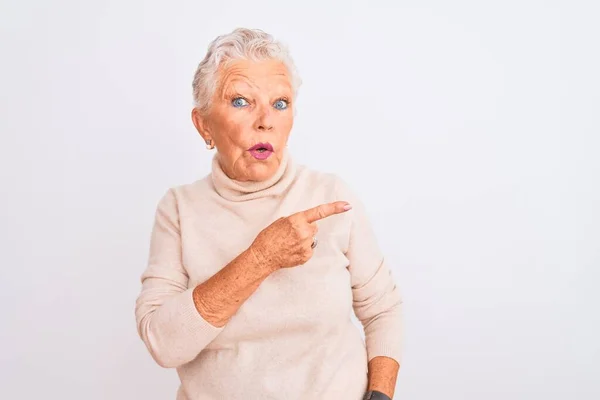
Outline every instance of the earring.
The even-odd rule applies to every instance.
[[[208,139],[205,140],[207,150],[212,150],[214,148],[214,144],[213,144],[212,140]]]

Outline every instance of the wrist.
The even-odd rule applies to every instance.
[[[391,398],[385,394],[381,392],[374,390],[370,390],[366,392],[362,400],[391,400]]]
[[[264,251],[259,248],[253,243],[246,251],[251,261],[256,267],[258,269],[268,275],[275,271],[279,269],[275,264],[270,257],[266,256]]]

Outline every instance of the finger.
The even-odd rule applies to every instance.
[[[311,234],[314,238],[318,232],[318,227],[316,223],[310,223],[311,230]]]
[[[347,211],[351,209],[351,205],[349,203],[342,201],[337,201],[337,202],[322,204],[318,206],[304,211],[300,213],[304,217],[307,222],[312,223],[336,214],[339,214]]]

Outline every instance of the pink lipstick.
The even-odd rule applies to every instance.
[[[266,142],[268,143],[258,143],[250,148],[248,150],[255,159],[262,160],[266,160],[273,152],[273,147],[270,143]]]

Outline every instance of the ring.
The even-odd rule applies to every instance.
[[[315,237],[313,237],[313,241],[311,245],[312,250],[313,249],[317,246],[318,242],[317,238]]]

